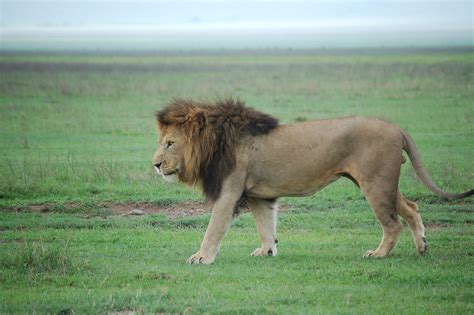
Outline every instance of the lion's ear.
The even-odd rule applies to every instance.
[[[164,111],[157,111],[155,114],[156,118],[160,128],[164,127],[165,126],[171,125],[172,123],[170,120],[170,116],[169,118],[167,114],[168,114],[166,110],[162,110]]]
[[[174,125],[182,124],[186,122],[188,117],[188,113],[185,108],[174,108],[168,107],[163,110],[156,113],[156,117],[160,127]]]

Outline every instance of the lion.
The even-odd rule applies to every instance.
[[[239,206],[246,203],[253,214],[260,237],[261,246],[252,252],[252,256],[277,256],[277,198],[285,196],[309,196],[342,177],[350,179],[361,191],[370,205],[384,232],[377,249],[365,252],[364,257],[382,258],[387,256],[396,244],[403,227],[399,218],[403,218],[409,227],[417,251],[423,255],[428,249],[424,228],[417,204],[404,197],[398,188],[401,165],[404,161],[403,150],[407,153],[420,180],[432,191],[441,197],[457,199],[472,196],[474,189],[460,194],[449,193],[442,190],[434,183],[422,165],[419,154],[410,135],[401,128],[378,119],[356,116],[303,122],[291,124],[280,124],[276,118],[245,106],[244,101],[228,98],[212,102],[175,99],[156,115],[159,132],[158,148],[152,162],[155,169],[167,181],[178,180],[188,185],[200,187],[212,207],[212,215],[199,250],[186,261],[190,264],[210,264],[214,262],[222,240],[229,228]]]

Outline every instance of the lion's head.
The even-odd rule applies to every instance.
[[[249,136],[255,136],[268,133],[278,125],[277,119],[249,108],[241,100],[228,99],[218,100],[214,104],[182,99],[175,99],[165,108],[156,114],[160,135],[158,142],[158,148],[153,158],[153,164],[158,173],[168,181],[176,178],[189,185],[200,185],[208,200],[215,201],[220,193],[223,180],[235,167],[235,147]]]
[[[161,136],[158,142],[158,148],[153,158],[153,164],[156,171],[163,177],[165,181],[170,182],[174,181],[177,178],[179,174],[184,174],[183,169],[183,148],[184,144],[182,135],[177,128],[163,128],[161,131]]]

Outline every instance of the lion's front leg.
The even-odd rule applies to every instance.
[[[243,189],[235,179],[232,178],[225,181],[223,186],[221,195],[213,206],[211,218],[199,251],[187,259],[187,264],[212,264],[219,250],[220,244],[222,240],[229,228],[233,219],[234,209],[239,198],[241,197]]]
[[[277,220],[277,207],[275,201],[263,200],[251,200],[250,206],[252,213],[255,219],[258,231],[260,235],[261,243],[261,247],[254,250],[251,254],[251,256],[277,256],[277,250],[276,228]]]
[[[199,251],[187,259],[187,264],[212,264],[219,250],[220,244],[224,236],[228,230],[231,224],[233,216],[233,209],[235,206],[235,202],[232,204],[222,205],[213,207],[211,219],[208,226]]]

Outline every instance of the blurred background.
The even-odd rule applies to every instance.
[[[2,0],[0,9],[2,41],[2,49],[98,50],[111,49],[129,50],[214,49],[274,48],[395,47],[463,46],[472,44],[472,1],[382,0],[377,1],[349,0],[280,1],[276,0],[237,1],[195,0],[175,1],[159,0],[139,1],[123,0],[67,0],[59,1],[37,0]]]

